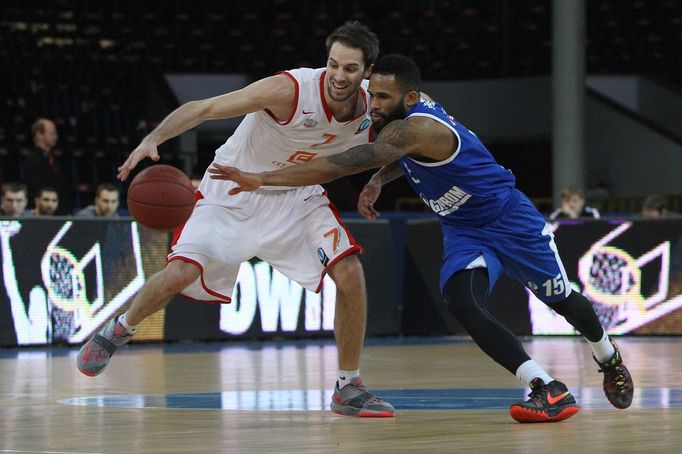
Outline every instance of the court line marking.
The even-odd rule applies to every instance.
[[[0,453],[17,453],[22,454],[20,453],[27,454],[103,454],[100,452],[87,452],[65,451],[46,451],[42,450],[38,451],[32,450],[24,450],[4,449],[0,449]]]

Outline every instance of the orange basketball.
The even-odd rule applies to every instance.
[[[191,214],[195,203],[194,191],[190,180],[180,169],[164,164],[158,164],[149,167],[140,172],[132,181],[128,189],[127,198],[128,209],[137,222],[150,229],[164,231],[170,231],[184,224]]]

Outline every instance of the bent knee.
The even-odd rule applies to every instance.
[[[341,259],[330,268],[328,272],[336,284],[337,288],[342,288],[354,286],[356,287],[364,283],[364,271],[360,261],[356,255],[350,255]]]
[[[198,278],[200,277],[201,271],[198,265],[180,260],[173,260],[167,264],[166,268],[161,273],[162,283],[169,293],[178,293],[183,290]]]

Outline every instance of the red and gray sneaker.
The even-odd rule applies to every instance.
[[[579,412],[579,408],[574,398],[563,383],[554,380],[547,384],[540,378],[534,378],[530,384],[531,392],[528,400],[513,404],[510,408],[510,414],[513,419],[521,423],[550,422],[554,422],[567,419]]]
[[[389,403],[382,400],[367,390],[360,377],[354,377],[349,384],[340,389],[337,382],[330,407],[332,411],[338,414],[365,417],[393,417],[395,412],[393,406]]]
[[[100,331],[85,344],[81,348],[78,355],[77,360],[78,369],[84,374],[93,377],[101,373],[107,365],[114,352],[120,347],[125,344],[132,338],[132,334],[129,334],[124,326],[118,323],[119,316],[110,320]]]
[[[629,371],[623,363],[621,355],[615,341],[610,340],[616,351],[611,358],[604,363],[600,363],[597,359],[593,357],[600,367],[599,372],[604,374],[603,387],[606,397],[613,406],[622,409],[628,408],[633,400],[634,384]]]

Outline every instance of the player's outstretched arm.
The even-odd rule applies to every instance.
[[[265,109],[270,110],[274,115],[285,117],[290,113],[295,99],[295,86],[292,80],[288,76],[281,74],[259,80],[242,89],[204,100],[191,101],[182,105],[165,117],[161,123],[149,134],[145,138],[118,169],[117,179],[124,181],[140,161],[146,158],[158,161],[159,157],[157,147],[169,139],[175,137],[205,121],[217,119],[232,118]]]
[[[233,171],[225,172],[225,167],[213,165],[209,170],[213,179],[231,180],[242,184],[235,176],[240,175],[256,175],[261,185],[270,186],[303,186],[328,182],[344,176],[359,173],[369,169],[380,167],[394,162],[410,152],[416,147],[414,126],[411,122],[398,120],[392,122],[383,129],[376,143],[357,146],[337,155],[321,158],[317,158],[304,165],[292,166],[274,171],[251,174],[239,171],[238,174]],[[234,188],[230,193],[234,194],[247,190],[253,190],[251,186]]]

